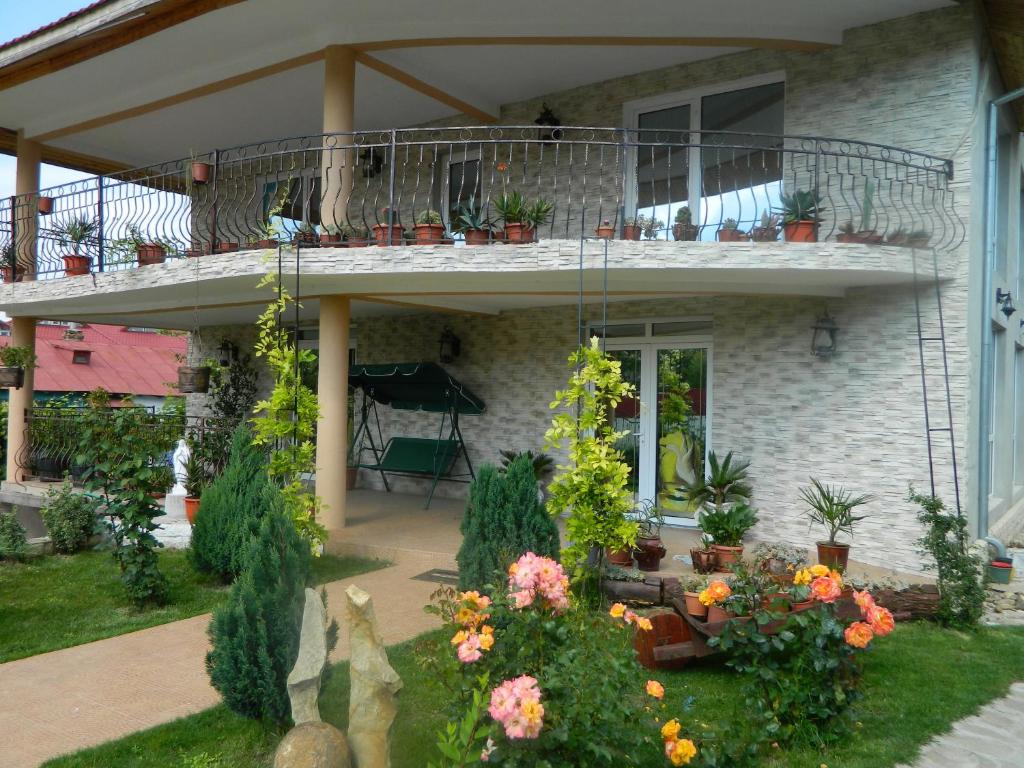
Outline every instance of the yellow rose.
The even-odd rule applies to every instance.
[[[663,740],[668,741],[676,739],[681,729],[681,725],[677,719],[672,719],[663,725],[661,729],[661,736]]]
[[[614,603],[609,610],[609,614],[614,618],[620,618],[624,615],[625,611],[625,605],[621,603]]]
[[[673,766],[680,766],[688,764],[695,757],[697,753],[696,747],[692,741],[688,739],[681,739],[676,742],[674,747],[670,756],[670,760]]]
[[[494,644],[494,638],[493,634],[486,633],[488,634],[480,634],[479,637],[480,648],[486,651],[490,650]]]
[[[809,570],[807,569],[799,569],[794,576],[794,584],[799,586],[810,584],[813,578]]]
[[[809,569],[812,576],[816,578],[830,575],[830,570],[827,566],[820,564],[816,564]]]
[[[464,630],[460,630],[452,637],[451,642],[452,645],[458,645],[466,641],[468,637],[468,633]]]
[[[653,627],[652,622],[645,617],[639,617],[639,615],[636,619],[636,623],[638,628],[644,631],[652,631]]]

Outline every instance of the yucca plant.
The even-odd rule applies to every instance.
[[[54,228],[52,233],[58,240],[62,248],[70,247],[73,254],[78,256],[82,245],[94,237],[98,230],[98,224],[96,220],[85,216],[80,216],[58,223]]]
[[[873,496],[868,494],[854,495],[844,487],[824,484],[815,478],[811,478],[811,486],[800,488],[799,492],[802,500],[808,505],[807,515],[811,522],[822,525],[828,530],[829,536],[827,544],[834,547],[837,543],[836,538],[841,533],[852,535],[853,525],[866,517],[852,514],[855,508],[873,500]]]
[[[816,222],[821,220],[821,215],[826,209],[821,207],[822,197],[813,190],[796,190],[790,195],[783,194],[779,197],[783,206],[779,210],[783,218],[783,222],[787,224],[803,221],[812,221]]]
[[[515,223],[524,224],[527,219],[528,207],[525,197],[519,191],[513,191],[509,192],[504,192],[495,199],[494,206],[499,215],[506,224]]]
[[[526,208],[525,215],[525,223],[532,229],[536,229],[548,223],[551,219],[553,211],[553,203],[541,198],[535,201]]]
[[[702,507],[711,507],[720,510],[728,503],[748,501],[752,493],[752,489],[747,480],[750,462],[735,458],[731,450],[720,462],[715,452],[711,451],[708,458],[708,471],[706,477],[698,477],[692,482],[683,482],[684,489],[690,501]]]

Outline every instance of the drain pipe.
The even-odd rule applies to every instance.
[[[980,365],[980,388],[978,483],[978,536],[983,538],[988,535],[991,462],[990,437],[993,416],[992,387],[994,375],[994,342],[995,334],[992,328],[991,309],[994,298],[994,275],[996,259],[998,156],[998,128],[999,108],[1024,96],[1024,86],[989,101],[987,130],[986,163],[985,222],[982,300],[982,341]]]

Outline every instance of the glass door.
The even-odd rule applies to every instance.
[[[628,435],[622,438],[616,446],[622,453],[631,470],[628,485],[635,503],[640,500],[640,479],[643,463],[642,458],[644,447],[644,432],[642,426],[642,407],[641,403],[642,381],[642,351],[636,347],[631,349],[608,349],[608,355],[620,362],[623,379],[635,387],[635,394],[622,400],[612,415],[613,427],[616,431],[629,431]]]
[[[658,347],[653,351],[656,369],[655,394],[656,462],[653,473],[654,497],[669,523],[696,525],[696,508],[686,499],[685,485],[704,475],[707,438],[708,349],[701,347],[673,347]]]

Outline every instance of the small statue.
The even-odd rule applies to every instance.
[[[186,466],[191,454],[191,450],[186,439],[180,438],[172,457],[175,484],[171,490],[171,495],[179,495],[183,496],[187,495],[185,484],[187,476]]]

